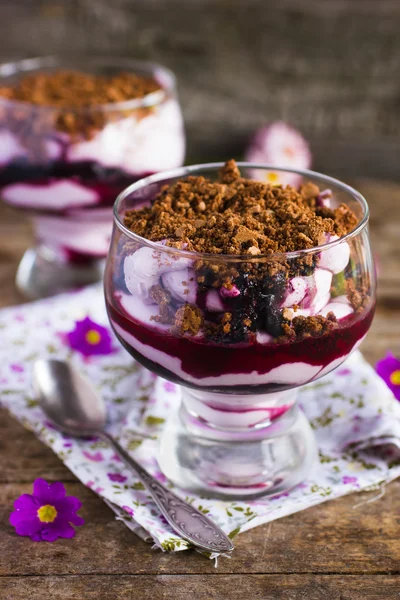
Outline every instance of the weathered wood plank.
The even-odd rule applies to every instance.
[[[40,577],[6,578],[0,581],[0,592],[3,587],[2,599],[7,600],[41,600],[45,597],[50,597],[54,600],[120,600],[134,599],[141,600],[152,600],[156,598],[174,598],[174,600],[186,600],[191,597],[197,600],[241,600],[245,598],[250,600],[393,600],[399,596],[400,577],[392,575],[369,577],[347,576],[323,576],[275,575],[265,576],[259,575],[245,576],[237,574],[226,576],[177,576],[163,575],[148,577],[133,576],[91,577],[76,576],[64,577]]]
[[[395,515],[400,489],[400,482],[394,482],[387,489],[384,497],[377,502],[354,508],[357,503],[370,499],[372,494],[353,495],[309,509],[247,532],[236,538],[236,549],[231,558],[219,561],[218,573],[342,573],[375,574],[399,571],[399,545],[400,523]],[[1,548],[0,563],[0,575],[7,576],[86,574],[150,574],[215,573],[214,564],[194,552],[168,554],[152,550],[150,546],[139,539],[120,522],[116,521],[110,509],[90,490],[78,483],[68,482],[66,486],[69,494],[77,495],[83,503],[80,513],[86,521],[86,525],[78,529],[74,540],[59,540],[56,545],[46,544],[33,544],[29,539],[16,536],[11,526],[4,525],[0,533]],[[6,524],[13,500],[21,494],[31,492],[31,483],[18,484],[3,484],[0,488],[0,520]]]
[[[194,155],[202,161],[241,155],[250,132],[267,120],[282,118],[293,122],[312,140],[316,166],[343,175],[355,174],[399,179],[397,160],[400,148],[399,136],[400,60],[400,3],[396,0],[309,0],[305,1],[239,0],[115,0],[111,3],[106,0],[21,0],[17,3],[0,2],[0,55],[5,58],[59,53],[70,54],[101,53],[149,59],[164,63],[177,73],[188,133],[190,163]]]
[[[31,483],[36,477],[42,477],[51,481],[76,481],[76,479],[53,452],[42,443],[30,432],[23,427],[9,414],[4,410],[0,410],[0,486],[5,483],[19,482],[24,483]]]

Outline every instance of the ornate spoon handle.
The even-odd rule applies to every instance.
[[[99,434],[110,443],[125,462],[139,477],[151,495],[163,515],[173,529],[185,539],[197,547],[210,552],[223,553],[232,551],[234,547],[231,541],[221,529],[202,513],[167,489],[136,462],[124,449],[120,444],[107,433],[103,432]]]

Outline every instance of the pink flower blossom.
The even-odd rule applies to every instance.
[[[89,460],[93,461],[94,462],[100,462],[104,460],[104,458],[101,452],[98,451],[94,453],[91,453],[87,451],[82,451],[83,455]]]
[[[246,161],[264,164],[274,167],[303,170],[310,168],[312,158],[308,144],[300,132],[281,121],[269,124],[257,131],[252,140],[249,146],[245,156]],[[271,170],[267,171],[254,170],[251,177],[273,184],[277,184],[297,186],[301,183],[301,176],[292,173],[288,173]]]
[[[167,381],[164,383],[164,387],[165,391],[170,392],[175,392],[176,388],[175,384],[171,382]]]
[[[125,482],[127,479],[127,477],[122,475],[119,473],[107,473],[108,477],[111,481],[121,483]]]
[[[349,375],[353,372],[349,369],[347,368],[343,368],[336,371],[336,375],[343,376]]]
[[[343,484],[346,484],[357,483],[358,480],[357,477],[344,475],[342,479]]]
[[[127,512],[130,516],[134,516],[134,512],[133,509],[132,509],[128,506],[127,505],[123,505],[122,508],[125,512]]]

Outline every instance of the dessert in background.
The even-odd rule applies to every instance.
[[[13,69],[0,68],[0,127],[0,194],[5,202],[32,214],[38,244],[55,254],[58,262],[82,265],[106,256],[112,227],[112,205],[117,195],[129,184],[146,175],[182,165],[184,155],[184,134],[180,108],[176,97],[174,76],[168,71],[153,64],[99,60],[71,67],[44,59],[29,67],[29,61],[15,64],[13,74],[4,76]]]
[[[293,127],[282,121],[275,121],[261,128],[254,134],[247,149],[245,156],[246,161],[280,168],[276,170],[270,170],[262,172],[255,170],[251,172],[252,177],[273,185],[288,185],[298,186],[302,179],[301,175],[284,169],[295,169],[302,170],[311,168],[312,156],[308,143],[301,133]]]

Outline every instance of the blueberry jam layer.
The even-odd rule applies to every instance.
[[[278,343],[272,342],[265,344],[255,341],[251,343],[225,344],[211,343],[202,336],[175,336],[167,330],[149,326],[135,319],[124,311],[116,297],[111,301],[107,300],[107,309],[111,323],[118,338],[124,347],[142,364],[162,377],[188,386],[230,393],[254,393],[275,392],[291,388],[295,385],[301,385],[318,377],[329,365],[336,366],[346,358],[361,339],[366,335],[373,318],[374,308],[372,304],[360,314],[352,314],[342,319],[336,328],[319,337],[307,337],[301,340]],[[276,369],[276,381],[271,373],[271,380],[264,383],[256,383],[259,377]],[[167,356],[172,359],[171,370],[160,364],[156,358]],[[285,374],[284,378],[277,370],[284,366]],[[246,380],[246,384],[239,384],[242,374]],[[248,382],[254,375],[254,385]],[[208,384],[209,378],[213,378],[212,384]],[[179,370],[175,367],[179,364]]]
[[[117,196],[129,185],[151,173],[147,172],[133,175],[117,168],[107,168],[94,161],[85,161],[67,162],[60,160],[44,164],[33,164],[21,159],[14,161],[0,169],[0,194],[4,193],[4,200],[7,201],[7,190],[11,186],[18,184],[38,189],[53,185],[59,181],[69,180],[83,187],[94,194],[97,202],[85,207],[86,209],[112,206]],[[59,209],[55,203],[54,209],[47,206],[46,209],[34,206],[28,199],[25,204],[22,200],[15,203],[20,206],[43,213],[68,213],[70,208]],[[10,198],[9,203],[14,204]]]

